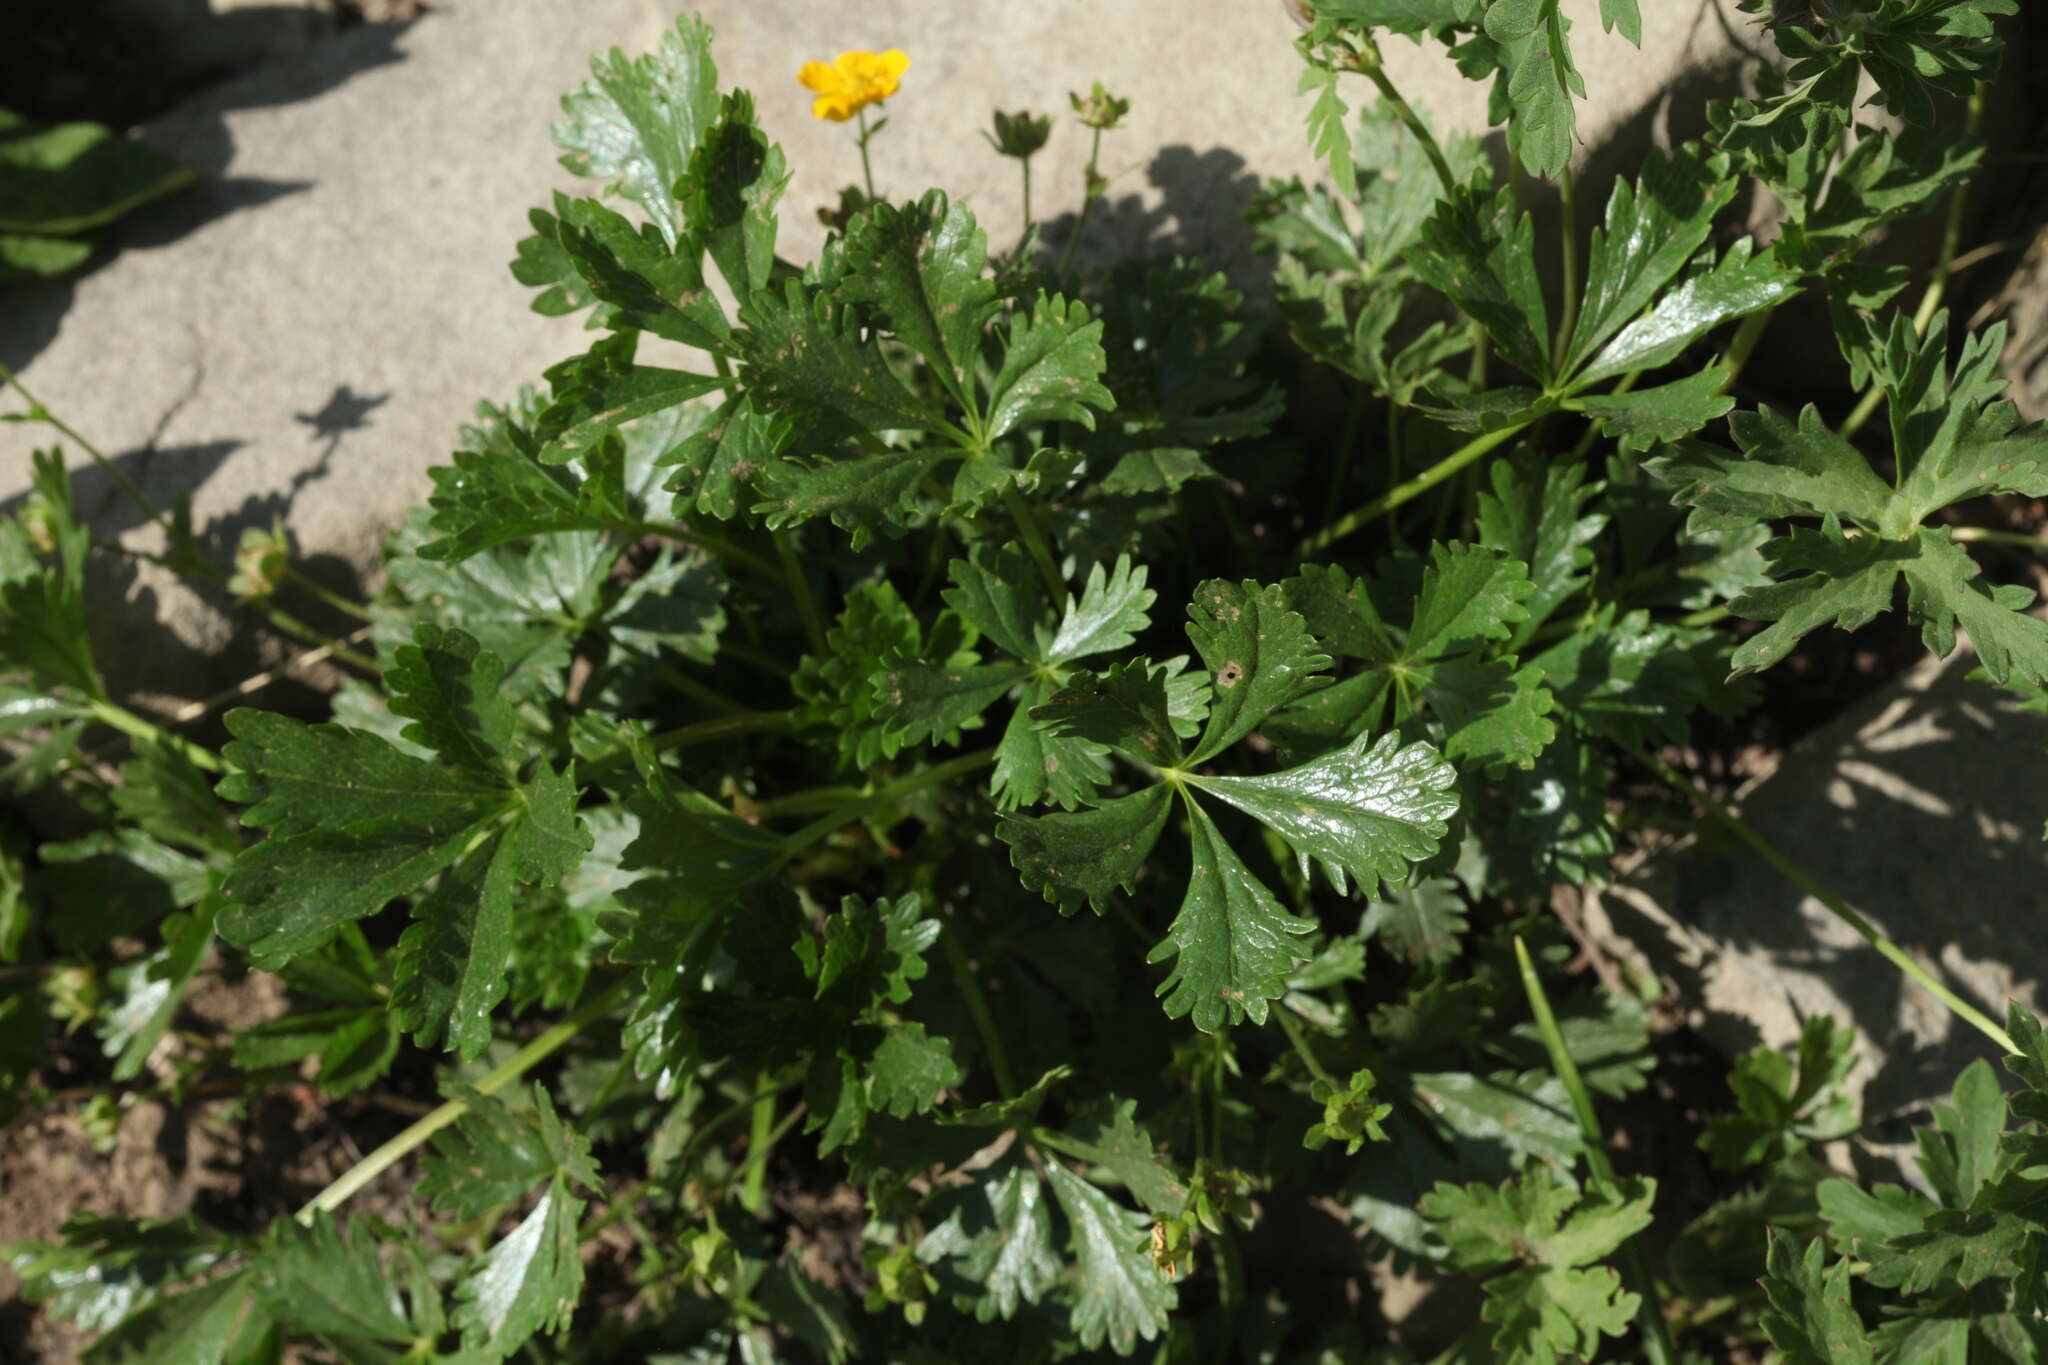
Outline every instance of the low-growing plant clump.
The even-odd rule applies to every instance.
[[[568,164],[603,191],[536,210],[513,268],[542,313],[587,315],[591,345],[476,421],[392,545],[362,646],[323,723],[236,704],[218,747],[111,694],[90,645],[86,582],[96,555],[55,450],[0,535],[0,725],[15,747],[3,780],[72,827],[0,849],[0,1061],[13,1110],[51,1103],[51,1068],[88,1053],[80,1122],[106,1133],[130,1099],[295,1087],[357,1133],[362,1153],[336,1181],[254,1227],[86,1214],[9,1255],[30,1299],[98,1336],[87,1358],[105,1362],[1079,1359],[1546,1362],[2036,1360],[2048,1238],[2048,1037],[2023,1009],[1988,1020],[1822,888],[1813,892],[2005,1053],[2009,1097],[1985,1061],[1958,1076],[1904,1185],[1839,1179],[1820,1148],[1858,1129],[1847,1027],[1814,1018],[1795,1052],[1742,1057],[1698,1144],[1725,1198],[1680,1205],[1609,1131],[1655,1112],[1658,983],[1584,974],[1550,893],[1607,879],[1656,782],[1798,879],[1798,863],[1679,771],[1672,755],[1746,708],[1803,637],[1901,611],[1936,655],[1967,634],[1990,681],[2028,693],[2048,682],[2048,634],[2027,588],[1984,575],[1950,510],[2001,494],[2048,497],[2048,438],[2000,399],[2000,329],[1963,336],[1941,307],[2008,0],[1747,1],[1778,55],[1690,141],[1618,180],[1589,234],[1574,228],[1574,100],[1584,94],[1558,0],[1312,0],[1298,41],[1328,184],[1270,183],[1253,216],[1273,273],[1270,307],[1189,259],[1076,263],[1123,102],[1099,86],[1072,104],[1096,151],[1063,238],[996,245],[947,194],[878,198],[870,153],[911,60],[898,50],[804,67],[818,117],[852,123],[865,178],[829,210],[825,249],[802,267],[776,253],[788,169],[745,91],[720,92],[707,26],[684,17],[650,57],[600,57],[555,130]],[[1836,421],[1731,396],[1775,309],[1822,298],[1860,403]],[[317,643],[294,603],[315,595],[281,530],[249,532],[233,565],[211,564],[181,508],[155,509],[167,562]],[[1380,64],[1388,34],[1435,42],[1491,92],[1507,155],[1431,130]],[[275,973],[289,1010],[229,1038],[175,1027],[195,980]],[[1462,1320],[1388,1326],[1373,1287],[1388,1266],[1471,1292]],[[1863,249],[1878,228],[1915,213],[1948,214],[1927,282]],[[1029,176],[1050,120],[998,112],[990,142]],[[1776,206],[1768,245],[1732,229],[1730,207],[1757,188]],[[1637,0],[1601,0],[1602,23],[1639,40]],[[8,376],[32,420],[102,457]],[[427,1096],[409,1127],[356,1098]],[[1539,232],[1533,207],[1555,194],[1566,228]]]

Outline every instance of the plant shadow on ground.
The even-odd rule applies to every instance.
[[[225,216],[309,188],[310,183],[231,175],[236,148],[229,117],[241,111],[300,102],[324,94],[366,70],[404,59],[396,42],[412,21],[357,25],[311,42],[296,56],[249,68],[203,63],[181,74],[167,69],[159,27],[135,21],[131,7],[100,0],[10,0],[0,25],[0,83],[16,111],[47,121],[91,119],[120,129],[150,118],[143,140],[198,172],[199,183],[116,224],[102,235],[91,262],[78,274],[1,289],[6,321],[0,328],[0,362],[19,372],[54,338],[81,282],[120,252],[162,247]],[[199,16],[173,6],[154,23],[233,27],[252,51],[261,51],[266,34],[309,23],[306,9],[295,5],[262,5],[211,16],[201,4]]]

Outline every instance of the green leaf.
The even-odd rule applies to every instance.
[[[822,413],[853,429],[875,432],[901,430],[924,431],[953,438],[959,436],[942,411],[912,392],[885,359],[878,338],[861,326],[853,310],[837,305],[827,293],[810,289],[800,280],[790,279],[779,294],[770,286],[754,293],[739,312],[746,329],[734,335],[734,345],[746,362],[744,378],[757,405],[801,414]]]
[[[1070,916],[1086,904],[1104,913],[1118,888],[1132,889],[1163,829],[1170,809],[1170,792],[1162,783],[1106,802],[1094,810],[1029,817],[1006,814],[1000,817],[996,835],[1011,848],[1011,860],[1025,885]]]
[[[1418,1074],[1410,1078],[1415,1094],[1440,1130],[1464,1142],[1498,1148],[1515,1157],[1537,1157],[1552,1163],[1569,1164],[1583,1150],[1584,1140],[1573,1119],[1563,1085],[1548,1073],[1503,1071],[1484,1075],[1461,1072]]]
[[[991,443],[1027,422],[1072,421],[1093,430],[1096,411],[1109,411],[1116,405],[1112,394],[1098,382],[1107,363],[1101,346],[1102,322],[1092,319],[1083,302],[1040,293],[1028,313],[1020,310],[1011,315],[1001,367],[991,382],[981,420],[982,441]]]
[[[17,280],[54,278],[78,269],[93,255],[94,245],[91,241],[12,232],[0,232],[0,283],[9,283]]]
[[[1068,810],[1093,802],[1095,791],[1110,777],[1106,746],[1076,735],[1055,733],[1034,721],[1030,713],[1050,702],[1055,690],[1049,679],[1027,682],[998,746],[990,787],[999,809],[1006,811],[1047,802]]]
[[[1707,238],[1714,218],[1733,199],[1738,185],[1722,158],[1706,158],[1690,145],[1669,156],[1652,152],[1635,182],[1617,180],[1608,200],[1604,224],[1592,231],[1586,257],[1585,291],[1562,369],[1569,374],[1579,369],[1616,333],[1646,310],[1660,290],[1685,269]]]
[[[1200,1032],[1214,1033],[1227,1021],[1264,1023],[1269,1001],[1283,997],[1295,961],[1309,954],[1296,951],[1295,937],[1314,930],[1316,922],[1289,915],[1239,858],[1198,802],[1186,799],[1192,860],[1186,895],[1165,939],[1147,956],[1151,962],[1173,959],[1173,968],[1158,987],[1168,1018],[1189,1017]]]
[[[1105,1344],[1122,1356],[1131,1353],[1139,1338],[1150,1341],[1166,1327],[1167,1316],[1179,1297],[1171,1283],[1155,1265],[1148,1249],[1148,1219],[1119,1205],[1057,1161],[1046,1162],[1054,1194],[1069,1223],[1069,1249],[1074,1258],[1071,1327],[1085,1350],[1098,1350]]]
[[[1043,1181],[1028,1165],[1010,1164],[1005,1174],[982,1182],[950,1216],[920,1241],[917,1255],[929,1264],[948,1257],[956,1261],[960,1275],[978,1289],[973,1306],[978,1321],[1013,1318],[1023,1304],[1037,1304],[1053,1286],[1063,1266],[1054,1249],[1051,1207],[1045,1200]]]
[[[1402,746],[1392,733],[1375,737],[1362,733],[1347,747],[1300,766],[1260,777],[1187,776],[1188,784],[1243,810],[1277,833],[1297,855],[1304,876],[1318,862],[1341,895],[1347,891],[1347,873],[1369,897],[1382,882],[1404,879],[1411,865],[1432,858],[1458,804],[1455,770],[1427,743]]]
[[[132,1220],[78,1212],[65,1221],[58,1244],[25,1239],[8,1247],[8,1267],[20,1279],[22,1296],[54,1318],[72,1321],[82,1331],[106,1332],[161,1299],[167,1287],[196,1277],[221,1261],[231,1248],[228,1239],[190,1214],[171,1220]]]
[[[1618,29],[1627,40],[1639,48],[1641,44],[1641,19],[1637,0],[1601,0],[1600,8],[1603,31],[1612,32]]]
[[[1759,1317],[1765,1334],[1791,1365],[1875,1365],[1870,1338],[1851,1301],[1850,1262],[1845,1257],[1824,1270],[1826,1251],[1823,1238],[1808,1243],[1802,1256],[1795,1256],[1785,1236],[1773,1228],[1770,1235],[1763,1289],[1771,1307]]]
[[[1062,665],[1084,657],[1128,648],[1149,624],[1149,610],[1157,594],[1147,587],[1147,568],[1133,565],[1128,555],[1120,555],[1109,573],[1100,561],[1092,565],[1081,592],[1069,601],[1051,643],[1044,647],[1042,659],[1026,654],[1018,656],[1036,661]]]
[[[521,1199],[539,1183],[561,1175],[593,1190],[602,1188],[599,1174],[591,1159],[589,1139],[559,1118],[546,1089],[537,1083],[531,1089],[531,1110],[517,1112],[502,1098],[463,1088],[454,1093],[468,1108],[455,1124],[436,1132],[418,1192],[438,1210],[464,1218],[473,1218]]]
[[[1731,410],[1734,404],[1722,391],[1730,376],[1725,366],[1713,365],[1687,378],[1651,388],[1633,390],[1625,394],[1586,395],[1570,401],[1569,406],[1604,424],[1607,433],[1616,439],[1621,454],[1638,452],[1691,435]]]
[[[1484,1319],[1497,1325],[1491,1342],[1501,1361],[1542,1362],[1564,1355],[1590,1358],[1598,1352],[1601,1335],[1620,1337],[1628,1331],[1640,1302],[1636,1294],[1622,1291],[1618,1275],[1611,1268],[1580,1269],[1613,1254],[1626,1240],[1649,1225],[1655,1182],[1636,1178],[1610,1188],[1598,1188],[1584,1201],[1552,1175],[1534,1169],[1499,1186],[1439,1184],[1423,1201],[1422,1210],[1448,1245],[1452,1262],[1462,1269],[1479,1270],[1520,1261],[1526,1264],[1486,1281]]]
[[[1604,484],[1585,482],[1585,465],[1574,462],[1545,463],[1520,457],[1512,461],[1495,461],[1491,472],[1492,492],[1478,494],[1477,526],[1484,544],[1524,564],[1533,589],[1523,603],[1528,615],[1515,625],[1508,647],[1519,649],[1550,616],[1585,585],[1593,556],[1589,547],[1608,523],[1607,514],[1587,511],[1588,504],[1602,491]]]
[[[126,1081],[138,1075],[184,999],[186,991],[214,937],[214,924],[220,903],[217,897],[208,897],[193,914],[169,916],[163,923],[164,946],[110,973],[110,981],[123,990],[123,998],[102,1015],[98,1029],[106,1055],[113,1059],[112,1075],[116,1081]]]
[[[885,1111],[900,1118],[929,1111],[947,1089],[960,1085],[965,1076],[952,1054],[952,1045],[946,1037],[928,1036],[922,1023],[911,1022],[894,1024],[873,1054],[865,1076],[868,1107],[875,1111]]]
[[[556,883],[573,871],[592,842],[575,817],[577,793],[572,774],[557,775],[544,768],[518,792],[521,806],[509,825],[473,846],[414,907],[414,920],[395,948],[392,1008],[423,1046],[445,1035],[447,1047],[465,1059],[475,1058],[491,1042],[491,1012],[506,993],[513,942],[514,893],[519,884]]]
[[[927,522],[934,508],[920,496],[923,485],[941,463],[958,457],[945,451],[894,451],[811,462],[787,459],[768,465],[757,475],[756,488],[761,497],[751,508],[776,530],[824,516],[849,534],[854,550],[862,550],[877,532],[892,539]]]
[[[1502,190],[1490,200],[1474,190],[1462,189],[1441,200],[1406,259],[1418,276],[1482,325],[1503,357],[1533,378],[1546,383],[1552,376],[1548,344],[1549,323],[1536,266],[1533,220],[1517,208],[1512,190]]]
[[[1312,152],[1327,164],[1336,191],[1347,200],[1355,198],[1358,192],[1357,177],[1351,154],[1352,143],[1348,121],[1349,109],[1338,93],[1339,73],[1334,67],[1311,61],[1304,68],[1298,82],[1297,94],[1314,93],[1316,97],[1305,118]]]
[[[561,100],[566,118],[552,126],[554,140],[565,151],[561,163],[575,174],[607,181],[617,192],[638,203],[672,246],[681,239],[683,223],[673,188],[689,168],[694,151],[719,114],[716,68],[710,53],[712,29],[695,15],[685,15],[665,34],[656,52],[631,60],[616,48],[591,60],[592,78]]]
[[[769,144],[756,123],[753,99],[746,91],[733,91],[723,98],[718,119],[690,154],[689,167],[678,188],[690,234],[704,245],[736,299],[743,303],[767,283],[773,271],[778,223],[775,208],[791,177],[780,146]]]
[[[0,233],[55,237],[68,236],[101,227],[149,202],[196,182],[196,172],[152,147],[89,121],[46,126],[0,109]]]
[[[955,558],[947,565],[951,586],[942,593],[943,600],[960,616],[1010,656],[1031,663],[1047,662],[1048,642],[1046,635],[1051,608],[1040,579],[1024,554],[1011,546],[978,546],[972,558]]]
[[[2018,430],[2018,410],[1998,397],[2006,387],[1999,367],[2006,337],[2003,323],[1966,337],[1951,375],[1946,366],[1947,315],[1943,312],[1929,324],[1924,340],[1915,336],[1909,321],[1901,317],[1892,330],[1879,370],[1888,401],[1894,444],[1904,473],[1885,525],[1887,535],[1920,523],[1936,511],[1969,498],[1995,493],[2015,493],[2028,497],[2048,496],[2048,429],[2036,423]]]
[[[844,246],[841,298],[874,304],[897,337],[925,360],[935,378],[962,409],[971,407],[970,395],[983,329],[1000,307],[993,282],[985,277],[986,239],[966,205],[950,202],[941,191],[931,190],[918,203],[901,208],[879,203],[849,224]]]
[[[1188,1199],[1188,1186],[1161,1158],[1153,1137],[1135,1121],[1135,1100],[1112,1101],[1074,1118],[1063,1136],[1058,1150],[1090,1163],[1099,1175],[1106,1175],[1125,1186],[1148,1210],[1161,1217],[1170,1217],[1183,1211]]]
[[[893,757],[902,747],[902,734],[881,719],[883,699],[874,682],[905,659],[915,659],[940,669],[960,671],[976,663],[974,654],[957,647],[959,623],[942,616],[927,639],[914,612],[886,579],[873,579],[850,590],[836,624],[827,631],[827,657],[806,656],[790,682],[801,703],[794,715],[799,729],[838,749],[845,768],[868,769],[881,757]]]
[[[1078,671],[1043,704],[1030,710],[1031,720],[1061,735],[1074,735],[1115,750],[1142,766],[1165,769],[1181,767],[1185,756],[1169,706],[1166,669],[1147,660],[1138,660],[1098,673]]]
[[[1486,34],[1504,47],[1505,92],[1513,111],[1507,127],[1509,145],[1531,174],[1552,179],[1568,170],[1575,136],[1574,96],[1585,97],[1585,86],[1572,60],[1567,39],[1569,21],[1561,13],[1558,0],[1499,0],[1485,11]]]
[[[1238,585],[1218,579],[1199,584],[1188,610],[1188,635],[1211,674],[1212,689],[1209,716],[1189,762],[1200,763],[1212,758],[1254,729],[1265,717],[1327,681],[1316,676],[1329,667],[1330,659],[1316,650],[1304,619],[1287,605],[1283,587],[1263,586],[1249,580]]]
[[[462,1331],[464,1348],[504,1358],[536,1332],[558,1330],[569,1323],[582,1290],[583,1266],[579,1251],[579,1225],[584,1202],[570,1192],[568,1178],[560,1173],[551,1179],[530,1213],[510,1232],[492,1246],[479,1265],[458,1287],[459,1303],[453,1324]]]
[[[1701,269],[1664,294],[1650,310],[1624,326],[1571,382],[1578,388],[1632,371],[1653,369],[1676,360],[1686,348],[1726,322],[1778,305],[1799,289],[1799,273],[1786,267],[1774,251],[1757,255],[1747,238],[1736,242],[1711,268]]]
[[[894,900],[880,899],[870,903],[856,896],[843,897],[838,914],[827,921],[823,951],[816,949],[808,938],[799,940],[797,951],[807,973],[816,979],[818,999],[830,994],[863,1013],[909,1002],[913,982],[927,975],[923,955],[937,940],[942,928],[938,920],[922,918],[924,903],[915,893]]]
[[[0,659],[11,668],[25,668],[43,688],[68,687],[90,697],[105,694],[95,666],[86,620],[84,574],[89,535],[74,513],[70,482],[59,453],[38,451],[33,453],[31,483],[45,515],[46,532],[56,540],[54,561],[46,565],[35,553],[21,513],[12,521],[0,522]]]
[[[1359,1069],[1341,1087],[1327,1079],[1316,1079],[1311,1087],[1310,1098],[1324,1105],[1324,1119],[1308,1128],[1303,1146],[1313,1151],[1337,1141],[1345,1142],[1345,1156],[1355,1156],[1368,1139],[1376,1142],[1389,1140],[1379,1123],[1392,1113],[1392,1105],[1370,1103],[1376,1079],[1370,1070]]]
[[[95,1343],[84,1359],[95,1365],[223,1365],[251,1298],[251,1273],[243,1269],[153,1302]],[[260,1309],[246,1319],[260,1325],[264,1319]]]
[[[664,228],[651,223],[635,228],[625,217],[594,200],[556,194],[554,219],[537,212],[531,218],[544,237],[550,236],[584,284],[581,293],[608,306],[606,325],[623,334],[607,341],[632,349],[636,328],[684,345],[715,351],[724,349],[731,325],[703,276],[701,246],[692,239],[676,243]],[[632,387],[642,392],[654,386],[645,379]]]
[[[571,469],[541,465],[532,451],[457,451],[449,464],[428,471],[436,487],[429,499],[434,512],[429,523],[441,538],[418,548],[420,558],[457,562],[498,545],[536,535],[568,531],[630,530],[642,521],[624,489],[624,447],[609,434],[582,458],[587,474],[581,478]]]
[[[1403,657],[1411,659],[1438,658],[1474,641],[1507,639],[1512,633],[1512,627],[1526,617],[1524,602],[1533,591],[1525,565],[1493,550],[1460,542],[1439,542],[1431,546],[1431,565],[1425,570],[1412,621],[1403,648]]]
[[[1411,887],[1387,887],[1381,899],[1368,906],[1361,920],[1359,932],[1363,938],[1378,937],[1390,950],[1412,962],[1441,967],[1457,956],[1466,927],[1466,902],[1454,881],[1436,877]]]
[[[438,753],[450,765],[500,786],[511,780],[507,754],[516,725],[515,713],[501,694],[503,663],[464,632],[423,623],[416,627],[414,644],[397,649],[386,675],[392,713],[413,722],[403,730],[405,740]]]
[[[482,805],[497,796],[497,785],[470,771],[452,771],[400,752],[377,737],[331,724],[311,725],[277,714],[237,708],[223,718],[232,739],[221,752],[231,771],[215,787],[221,798],[250,807],[241,814],[242,825],[268,828],[275,839],[323,828],[358,827],[389,821],[427,831],[450,831],[477,819]]]
[[[251,1263],[259,1302],[270,1318],[331,1341],[409,1344],[414,1334],[395,1286],[380,1263],[378,1242],[355,1223],[343,1234],[329,1212],[321,1211],[306,1225],[290,1218],[276,1221]]]
[[[893,659],[872,679],[878,695],[877,722],[912,744],[927,742],[977,722],[985,710],[1031,673],[1028,664],[1008,663],[941,669],[914,659]]]

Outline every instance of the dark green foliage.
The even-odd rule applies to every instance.
[[[1251,214],[1272,294],[1182,256],[1079,269],[1036,236],[993,244],[963,195],[845,196],[814,261],[777,255],[792,170],[745,91],[721,91],[704,23],[685,17],[648,57],[601,56],[555,134],[589,189],[536,210],[512,268],[544,315],[586,314],[586,344],[505,405],[484,404],[400,532],[326,720],[271,700],[172,722],[106,689],[86,583],[101,567],[60,456],[42,453],[0,529],[0,788],[54,795],[41,840],[0,823],[0,1105],[64,1106],[102,1142],[133,1102],[314,1114],[322,1148],[359,1154],[325,1190],[249,1184],[224,1224],[85,1216],[7,1253],[29,1301],[97,1336],[90,1362],[793,1360],[1681,1361],[1775,1349],[1790,1361],[2037,1360],[2048,1243],[2048,1040],[2014,1009],[2011,1094],[1977,1062],[1922,1129],[1915,1185],[1842,1180],[1821,1148],[1860,1129],[1850,1030],[1827,1017],[1732,1064],[1728,1108],[1679,1141],[1640,1129],[1701,1104],[1699,1078],[1664,1072],[1685,1002],[1605,963],[1594,921],[1563,914],[1684,808],[1648,795],[1662,765],[1744,741],[1724,728],[1809,633],[1902,609],[1936,654],[1968,636],[1993,678],[2048,687],[2048,641],[2025,586],[1989,583],[1949,520],[1986,495],[2048,498],[2048,439],[2002,398],[2002,330],[1958,336],[1907,267],[1870,263],[1864,239],[1963,183],[1982,148],[1933,117],[1994,67],[2005,0],[1848,0],[1768,7],[1787,69],[1754,71],[1755,97],[1708,110],[1709,136],[1627,169],[1564,240],[1538,199],[1573,172],[1584,86],[1559,0],[1319,0],[1302,15],[1310,130],[1332,183],[1267,185]],[[1772,310],[1805,294],[1834,325],[1844,374],[1888,427],[1792,401],[1744,365]],[[1387,36],[1434,44],[1490,91],[1509,166],[1384,91]],[[1419,1319],[1385,1341],[1370,1296],[1390,1266],[1476,1282],[1477,1312],[1434,1341]],[[260,973],[285,1003],[229,1038],[205,1038],[204,992]],[[332,609],[280,552],[262,610],[290,634]],[[182,505],[160,516],[170,568],[223,583]],[[1898,137],[1854,125],[1862,80],[1916,128]],[[1779,201],[1781,228],[1760,247],[1737,220],[1754,184]],[[1127,107],[1101,88],[1074,103],[1092,139]],[[1601,0],[1601,28],[1640,44],[1636,0]],[[1036,115],[999,115],[1008,154],[1045,137]]]

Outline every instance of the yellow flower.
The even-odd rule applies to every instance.
[[[861,108],[880,102],[896,92],[901,76],[910,64],[910,58],[901,50],[891,49],[885,52],[852,51],[840,53],[830,65],[817,61],[806,62],[798,74],[799,83],[818,94],[813,103],[814,117],[842,122],[852,119]]]

